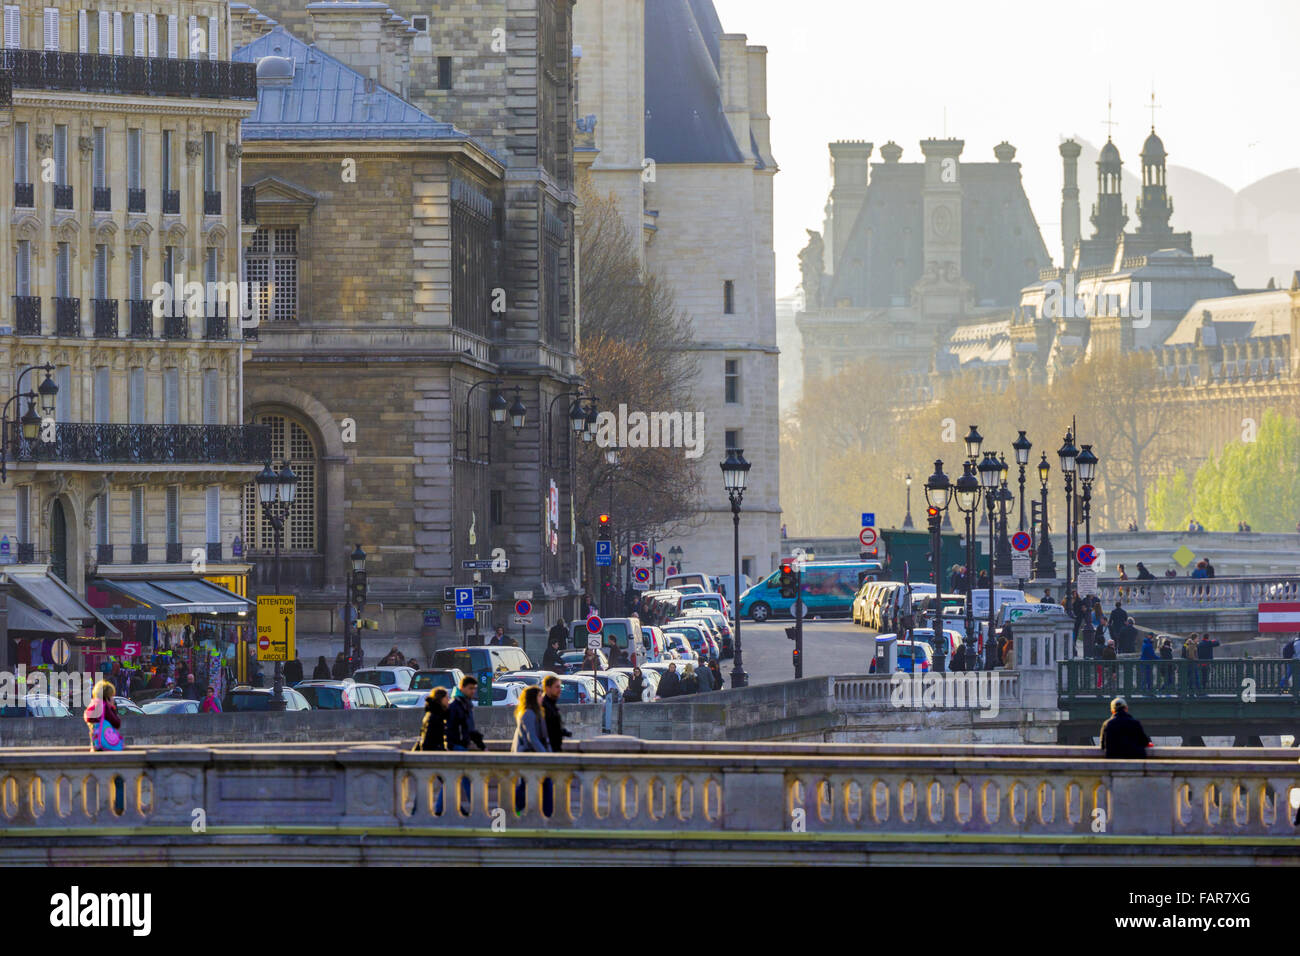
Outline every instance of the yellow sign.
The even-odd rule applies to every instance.
[[[257,598],[257,660],[271,662],[286,662],[295,658],[295,610],[296,600],[294,596],[263,595]]]

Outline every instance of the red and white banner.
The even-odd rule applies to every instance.
[[[1259,633],[1278,632],[1300,632],[1300,602],[1261,602],[1258,607]]]

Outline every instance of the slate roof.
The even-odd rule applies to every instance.
[[[1197,330],[1201,327],[1203,313],[1208,312],[1218,333],[1219,342],[1241,341],[1246,339],[1290,335],[1291,297],[1287,290],[1267,291],[1199,300],[1192,305],[1174,330],[1164,341],[1165,346],[1195,344]]]
[[[740,163],[745,161],[724,115],[717,66],[720,25],[711,0],[645,0],[645,138],[647,155],[658,163]]]
[[[242,126],[244,140],[328,139],[469,139],[469,135],[430,116],[377,84],[367,93],[367,78],[324,52],[299,40],[280,26],[234,52],[233,59],[238,62],[256,62],[266,56],[293,57],[295,67],[292,81],[258,80],[258,107]]]

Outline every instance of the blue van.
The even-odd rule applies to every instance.
[[[805,607],[805,617],[820,616],[849,616],[852,612],[852,603],[863,581],[878,579],[883,572],[880,561],[844,560],[805,563],[802,574],[802,596]],[[756,622],[763,622],[773,616],[793,617],[794,599],[781,597],[779,568],[771,576],[745,591],[741,597],[738,613]]]

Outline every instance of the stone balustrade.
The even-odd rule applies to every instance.
[[[1158,609],[1255,607],[1262,601],[1300,601],[1300,576],[1270,575],[1262,576],[1200,578],[1160,578],[1145,581],[1108,579],[1098,581],[1098,595],[1104,607],[1109,609],[1118,598],[1129,609]]]
[[[851,709],[858,706],[891,705],[895,683],[892,675],[869,674],[840,676],[833,677],[833,694],[835,705],[838,709]],[[1020,675],[1018,671],[998,670],[993,672],[998,680],[998,699],[1008,706],[1016,706],[1020,699]]]

